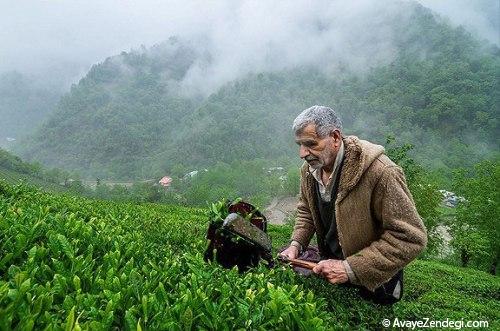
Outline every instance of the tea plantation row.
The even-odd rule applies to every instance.
[[[393,307],[381,307],[361,300],[354,289],[332,286],[318,278],[300,278],[284,267],[269,270],[262,266],[243,275],[204,262],[202,256],[206,243],[204,237],[207,225],[207,214],[205,210],[150,204],[137,205],[89,200],[84,198],[50,194],[25,186],[13,186],[0,180],[0,330],[61,329],[189,330],[194,329],[221,330],[244,329],[320,330],[325,329],[379,329],[383,318],[415,320],[423,318],[465,320],[488,320],[491,327],[498,326],[500,282],[498,278],[481,272],[447,266],[436,262],[416,261],[407,268],[404,300]],[[270,233],[275,247],[285,244],[290,234],[290,227],[271,227]]]

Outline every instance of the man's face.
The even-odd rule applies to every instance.
[[[321,138],[316,132],[316,124],[308,124],[300,133],[296,135],[296,142],[299,146],[299,157],[307,161],[310,166],[315,169],[323,168],[328,171],[331,171],[340,145],[340,141],[341,137],[340,132],[336,130],[328,136]]]

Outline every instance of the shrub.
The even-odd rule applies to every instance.
[[[122,329],[126,330],[151,329],[175,330],[188,329],[250,329],[263,330],[276,329],[313,330],[336,329],[379,329],[382,318],[419,319],[425,317],[440,319],[488,320],[492,329],[498,328],[500,280],[484,272],[448,266],[428,261],[415,261],[405,270],[405,298],[393,307],[383,307],[361,300],[355,289],[329,285],[323,279],[299,277],[286,267],[280,266],[270,270],[262,266],[243,274],[203,262],[202,253],[206,246],[205,235],[208,215],[206,210],[153,204],[135,204],[88,200],[80,197],[48,194],[23,186],[13,186],[0,182],[0,330],[21,329]],[[269,226],[275,249],[288,242],[291,226]]]

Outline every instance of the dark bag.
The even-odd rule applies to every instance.
[[[362,287],[360,291],[360,295],[364,298],[379,304],[388,305],[393,304],[401,300],[403,293],[403,270],[400,270],[388,281],[377,288],[372,292]]]
[[[309,262],[318,263],[321,259],[321,258],[318,247],[316,246],[312,246],[312,245],[307,247],[307,248],[303,253],[298,256],[298,259]],[[310,276],[315,274],[309,269],[297,266],[292,266],[293,271],[302,276]],[[285,246],[281,248],[280,247],[279,252],[282,252],[290,246]]]
[[[249,268],[257,266],[261,258],[267,261],[268,267],[273,265],[271,253],[265,251],[256,245],[248,241],[238,237],[226,231],[222,227],[222,222],[219,220],[211,220],[206,236],[209,241],[209,244],[204,254],[205,261],[213,261],[215,256],[215,261],[225,268],[229,269],[237,266],[240,272],[247,271]],[[228,202],[228,209],[229,213],[236,213],[245,218],[250,217],[250,222],[261,230],[267,233],[267,220],[265,216],[252,205],[243,201],[239,201],[234,203]]]

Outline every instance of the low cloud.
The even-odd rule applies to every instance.
[[[169,1],[144,0],[139,2],[118,0],[58,1],[31,1],[3,0],[0,5],[0,71],[17,70],[27,74],[62,80],[65,87],[77,80],[95,63],[102,61],[107,57],[144,45],[148,47],[166,40],[173,35],[183,40],[189,40],[209,56],[200,58],[190,69],[182,84],[183,90],[207,94],[226,82],[251,72],[279,70],[297,66],[318,65],[326,71],[333,71],[341,65],[357,71],[391,61],[395,55],[392,32],[384,22],[395,16],[407,15],[405,1],[388,0],[330,1],[237,1],[223,0],[214,2],[173,0]],[[472,5],[465,1],[435,1],[421,0],[420,3],[446,16],[457,25],[464,21],[484,37],[492,40],[498,31],[498,19],[491,21],[489,13],[499,6],[497,1],[481,1],[481,5]]]
[[[485,39],[494,44],[500,47],[500,1],[496,0],[438,0],[418,0],[422,5],[431,9],[444,17],[449,19],[452,24],[456,26],[463,26],[477,37],[481,39]]]

